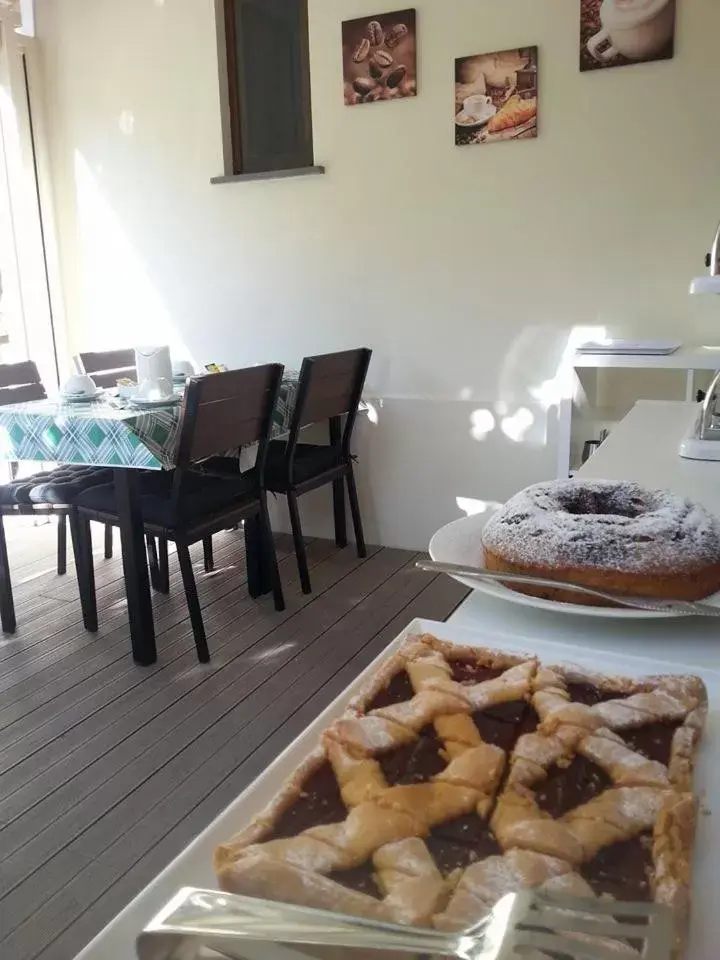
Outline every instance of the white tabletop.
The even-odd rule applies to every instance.
[[[720,516],[720,462],[685,460],[678,453],[681,441],[693,422],[699,407],[693,403],[654,401],[639,401],[596,452],[578,472],[579,477],[618,480],[634,480],[647,487],[664,488],[703,504],[708,510]]]
[[[720,665],[720,621],[700,618],[631,620],[597,618],[565,613],[554,613],[504,602],[474,591],[450,619],[452,623],[465,628],[480,628],[515,638],[533,637],[639,656],[655,656],[663,660],[718,669]],[[696,403],[640,401],[581,469],[577,476],[621,480],[634,480],[645,486],[666,488],[697,501],[720,516],[720,462],[683,461],[678,454],[679,445],[697,410]]]

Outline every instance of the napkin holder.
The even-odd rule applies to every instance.
[[[146,380],[158,381],[164,379],[172,383],[173,373],[169,346],[140,346],[135,348],[135,359],[138,385]]]

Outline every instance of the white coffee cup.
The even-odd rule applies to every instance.
[[[472,118],[483,119],[487,116],[492,105],[492,101],[490,97],[485,95],[475,94],[466,98],[463,103],[463,111],[465,115]]]
[[[636,61],[648,59],[659,53],[672,39],[675,27],[675,0],[604,0],[600,12],[602,29],[587,42],[587,49],[591,56],[600,63],[608,63],[619,54]]]
[[[64,383],[61,391],[64,396],[93,396],[97,391],[97,387],[95,382],[92,377],[86,374],[72,374]]]
[[[166,378],[146,378],[139,386],[134,396],[137,399],[152,402],[170,398],[173,394],[173,389],[171,381]]]
[[[191,377],[194,375],[195,371],[193,366],[189,361],[183,360],[175,361],[172,366],[172,370],[173,378],[176,379]]]

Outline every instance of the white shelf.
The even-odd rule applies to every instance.
[[[573,365],[576,369],[589,368],[666,369],[689,370],[720,370],[720,344],[716,346],[695,346],[683,347],[671,355],[626,355],[615,354],[609,355],[576,354],[573,360]]]

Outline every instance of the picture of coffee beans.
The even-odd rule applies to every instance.
[[[402,23],[398,23],[393,26],[385,38],[386,45],[391,49],[396,48],[404,37],[407,35],[408,30],[406,25]]]
[[[357,47],[352,58],[355,63],[360,63],[366,59],[370,51],[371,46],[370,41],[366,38],[364,38]]]
[[[388,87],[393,88],[398,87],[407,74],[407,68],[403,65],[397,65],[388,75],[385,81]]]
[[[363,77],[357,77],[353,82],[353,87],[357,93],[364,96],[370,93],[374,89],[375,85],[372,79]]]
[[[373,20],[368,25],[368,36],[372,45],[376,47],[382,45],[385,40],[385,35],[381,24],[377,21]]]
[[[364,103],[406,99],[417,96],[416,12],[413,8],[342,22],[344,98],[347,106],[354,106]]]
[[[373,54],[372,60],[377,65],[383,69],[387,68],[393,64],[394,60],[393,56],[385,50],[378,50]]]

